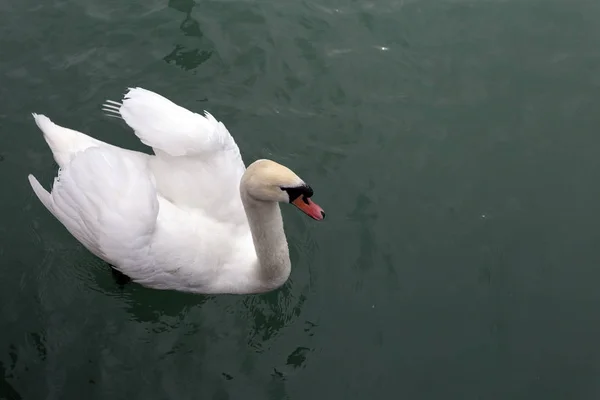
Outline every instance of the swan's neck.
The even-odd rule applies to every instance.
[[[242,188],[241,193],[242,200],[248,220],[258,260],[257,272],[262,283],[267,287],[271,288],[281,286],[288,278],[291,271],[291,266],[287,241],[284,230],[281,212],[277,202],[269,202],[257,200],[253,198]]]

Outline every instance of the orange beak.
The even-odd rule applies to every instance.
[[[320,221],[325,218],[325,213],[321,207],[315,203],[309,198],[301,195],[292,202],[293,206],[294,205],[306,214],[316,220]]]

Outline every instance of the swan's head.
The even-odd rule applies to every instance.
[[[286,167],[270,160],[257,160],[248,167],[242,179],[242,186],[251,197],[257,200],[264,201],[272,201],[290,203],[294,205],[306,214],[316,220],[324,220],[325,214],[321,207],[314,203],[311,199],[313,192],[312,188],[296,175],[296,174]]]

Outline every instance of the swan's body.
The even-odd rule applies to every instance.
[[[322,219],[324,214],[320,208],[309,200],[313,190],[290,170],[272,161],[260,160],[245,168],[237,145],[223,124],[217,121],[209,114],[202,116],[178,106],[165,98],[147,90],[137,88],[128,90],[122,104],[108,101],[104,109],[118,115],[133,129],[142,142],[152,147],[156,155],[149,155],[120,148],[90,137],[80,132],[58,126],[45,116],[34,114],[35,122],[42,131],[60,169],[51,192],[47,192],[33,176],[28,176],[33,190],[46,208],[90,251],[135,281],[147,287],[197,293],[257,293],[272,290],[280,286],[288,279],[291,269],[286,238],[278,202],[292,202],[315,219]]]

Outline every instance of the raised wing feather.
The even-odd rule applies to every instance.
[[[120,117],[130,126],[143,143],[152,147],[157,157],[150,161],[150,168],[156,179],[156,186],[159,193],[177,206],[201,209],[218,220],[244,223],[245,217],[239,196],[239,186],[245,167],[237,145],[225,126],[206,111],[204,116],[194,113],[151,91],[140,88],[131,88],[126,93],[122,102],[108,101],[104,104],[104,111]]]
[[[206,111],[204,116],[190,111],[174,103],[168,99],[154,92],[141,88],[130,88],[126,93],[122,102],[108,101],[104,104],[104,110],[121,116],[143,143],[159,151],[172,156],[209,156],[222,151],[230,153],[232,163],[244,167],[237,145],[225,126]]]

